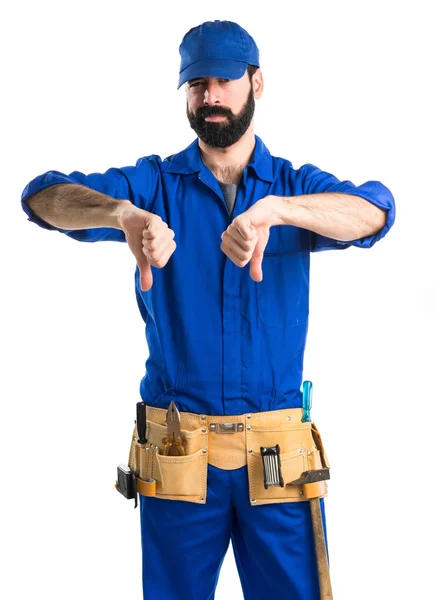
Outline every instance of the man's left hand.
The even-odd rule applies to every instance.
[[[250,261],[250,275],[253,280],[258,282],[262,281],[262,266],[263,254],[269,238],[270,227],[279,223],[276,211],[279,197],[273,196],[267,196],[257,202],[246,211],[235,218],[221,237],[222,239],[221,249],[237,266],[243,267]]]

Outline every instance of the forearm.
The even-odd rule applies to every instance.
[[[292,225],[300,227],[330,238],[342,241],[349,241],[359,239],[374,234],[382,228],[386,221],[386,212],[371,203],[363,198],[354,195],[337,193],[323,193],[288,197],[277,197],[275,208],[275,225]]]
[[[48,223],[56,227],[69,230],[104,227],[121,229],[118,219],[119,212],[127,202],[131,204],[129,200],[117,200],[84,186],[73,184],[55,184],[35,194],[26,200],[28,205],[36,215]]]

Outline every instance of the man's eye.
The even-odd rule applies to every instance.
[[[197,87],[204,84],[204,81],[197,81],[190,84],[190,87]],[[217,80],[221,83],[226,83],[230,81],[229,79],[223,79],[221,78]]]

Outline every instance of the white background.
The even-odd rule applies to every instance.
[[[178,48],[185,31],[206,20],[233,19],[250,32],[259,46],[266,91],[256,107],[256,130],[273,155],[288,158],[296,168],[307,162],[357,184],[379,179],[393,191],[397,206],[397,220],[391,232],[370,250],[353,248],[311,255],[311,317],[303,377],[314,382],[313,417],[323,435],[333,472],[327,510],[332,579],[336,600],[428,599],[434,595],[433,565],[435,525],[431,487],[434,469],[434,358],[436,282],[433,257],[434,205],[434,31],[428,2],[266,2],[179,2],[101,1],[45,2],[15,2],[0,14],[2,47],[1,142],[2,198],[1,277],[2,378],[0,436],[2,466],[1,519],[2,571],[0,595],[7,600],[41,597],[47,600],[141,598],[139,513],[113,489],[117,463],[125,462],[147,352],[142,321],[134,297],[134,259],[125,243],[84,244],[29,223],[20,207],[20,195],[27,182],[47,170],[94,172],[134,164],[139,157],[155,153],[165,157],[186,147],[195,137],[186,120],[184,89],[176,90],[179,66]],[[243,598],[231,548],[222,567],[216,598]]]

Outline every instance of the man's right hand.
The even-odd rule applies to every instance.
[[[138,208],[128,202],[123,202],[118,214],[119,227],[124,231],[127,242],[136,259],[140,274],[140,285],[142,291],[147,291],[152,287],[153,277],[150,264],[160,269],[165,266],[176,248],[174,231],[170,229],[160,216]]]

